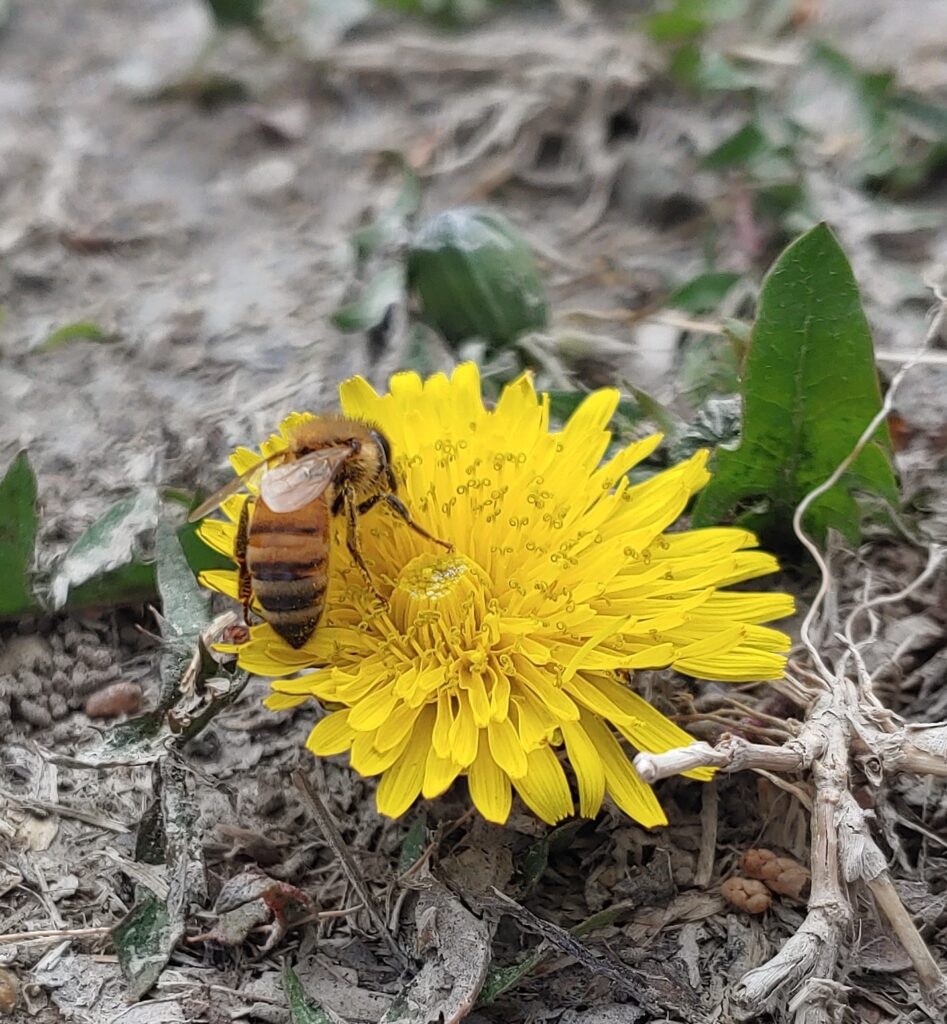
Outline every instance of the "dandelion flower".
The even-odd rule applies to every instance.
[[[658,799],[633,769],[627,747],[657,753],[693,740],[628,685],[634,670],[670,668],[694,677],[737,682],[780,678],[789,638],[762,623],[792,614],[790,596],[723,589],[778,569],[775,558],[757,549],[754,535],[737,527],[665,532],[708,478],[706,451],[634,485],[625,474],[658,447],[660,435],[633,442],[603,463],[619,393],[607,388],[588,395],[560,432],[550,430],[548,396],[537,394],[527,374],[507,386],[493,409],[484,408],[477,368],[465,363],[448,377],[401,373],[391,379],[389,394],[379,395],[359,376],[340,385],[344,415],[375,423],[391,441],[400,495],[423,528],[454,546],[450,552],[423,539],[381,505],[360,518],[360,548],[384,604],[372,593],[344,546],[344,523],[337,516],[325,613],[311,640],[295,651],[266,624],[253,626],[247,642],[233,648],[243,669],[273,679],[268,707],[281,711],[314,697],[328,712],[313,727],[306,746],[319,757],[349,752],[351,767],[364,776],[380,776],[376,803],[381,814],[398,818],[421,796],[434,799],[464,775],[475,807],[491,822],[506,822],[514,789],[536,816],[552,824],[576,813],[567,765],[571,766],[580,815],[594,817],[607,794],[629,816],[648,827],[667,823]],[[230,522],[204,521],[202,536],[229,556],[244,496],[234,496],[222,506]],[[235,572],[207,572],[201,579],[208,586],[236,597]],[[238,473],[252,465],[261,455],[242,448],[230,460]],[[265,455],[286,447],[285,436],[275,434],[260,448]]]

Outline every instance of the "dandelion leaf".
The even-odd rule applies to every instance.
[[[333,1019],[328,1014],[309,999],[296,973],[287,961],[284,965],[282,977],[284,990],[289,1004],[290,1019],[293,1024],[332,1024]]]
[[[695,526],[709,525],[731,518],[757,532],[770,547],[791,547],[794,509],[810,490],[822,483],[851,452],[862,432],[879,409],[881,400],[870,332],[849,262],[829,228],[821,223],[795,241],[783,252],[765,279],[744,369],[742,443],[734,450],[718,449],[714,457],[713,478],[702,493],[695,510]],[[886,425],[876,434],[837,485],[811,505],[804,526],[820,542],[830,527],[839,531],[853,544],[859,540],[861,512],[855,495],[870,493],[894,503],[899,493],[890,458],[891,442]]]
[[[0,483],[0,616],[17,615],[35,608],[36,604],[30,585],[29,576],[33,556],[38,520],[36,505],[37,488],[35,476],[25,451],[17,455]]]

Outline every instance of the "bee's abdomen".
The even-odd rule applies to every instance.
[[[318,500],[295,512],[277,515],[259,501],[249,528],[246,558],[254,595],[266,619],[281,636],[294,647],[301,647],[313,633],[323,610],[328,576],[328,515],[324,500]]]

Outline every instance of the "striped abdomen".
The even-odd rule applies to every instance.
[[[301,647],[311,636],[322,613],[328,577],[329,543],[329,511],[325,497],[321,496],[300,509],[287,513],[274,513],[260,498],[255,502],[247,533],[246,562],[254,596],[263,610],[263,616],[280,636],[295,648]]]

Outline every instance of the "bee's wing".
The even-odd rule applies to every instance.
[[[249,483],[254,482],[273,461],[285,456],[286,452],[280,452],[261,460],[257,464],[235,477],[205,500],[195,509],[189,513],[188,522],[194,522],[202,518],[220,506],[227,498],[236,493]]]
[[[268,507],[275,513],[288,513],[300,508],[319,497],[328,487],[343,464],[353,454],[350,446],[333,446],[318,450],[268,471],[260,483],[260,496]]]

